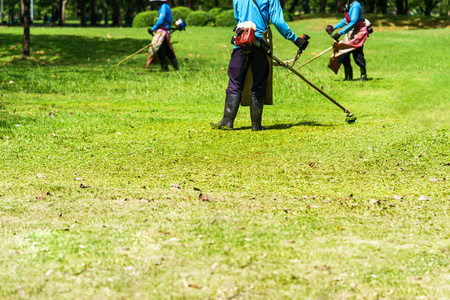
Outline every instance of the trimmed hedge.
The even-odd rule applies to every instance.
[[[190,8],[182,6],[180,6],[173,8],[172,11],[173,16],[172,23],[175,24],[176,20],[181,19],[183,19],[188,25],[187,20],[187,18],[189,14],[193,12]]]
[[[145,27],[151,27],[156,23],[158,14],[158,11],[146,11],[138,14],[134,17],[132,26],[136,28]]]
[[[186,19],[186,24],[192,26],[204,26],[212,23],[214,20],[213,15],[212,17],[209,13],[202,11],[194,11],[189,14]]]
[[[236,20],[234,16],[234,10],[230,9],[232,10],[228,10],[224,11],[218,15],[215,19],[215,22],[216,26],[225,27],[232,27],[236,26]]]
[[[223,12],[223,9],[218,7],[214,8],[213,8],[208,12],[212,17],[216,18],[219,14]]]

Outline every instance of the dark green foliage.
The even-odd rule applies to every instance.
[[[138,14],[136,16],[133,21],[133,27],[137,28],[144,27],[149,27],[153,26],[156,22],[158,13],[157,11],[146,11]]]
[[[227,27],[232,27],[236,25],[236,20],[234,16],[234,10],[226,10],[218,15],[215,19],[215,22],[216,26]]]
[[[213,1],[209,0],[196,0],[192,2],[194,6],[196,11],[208,11],[215,8],[219,8],[223,10],[232,9],[233,7],[233,1],[229,0],[217,0]]]
[[[283,10],[284,18],[284,19],[286,22],[290,22],[294,20],[293,17],[293,15],[287,10]]]
[[[223,12],[223,9],[219,7],[214,7],[216,8],[212,8],[211,11],[210,9],[208,13],[215,18],[221,13]]]
[[[174,24],[176,20],[181,19],[186,20],[189,14],[193,12],[190,8],[182,6],[177,6],[179,7],[172,8],[173,17],[173,21],[172,23]]]
[[[212,23],[214,20],[213,16],[206,12],[202,11],[196,11],[192,12],[187,16],[186,21],[187,25],[194,26],[204,26]]]

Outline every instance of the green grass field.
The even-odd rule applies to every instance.
[[[421,23],[416,28],[379,19],[364,48],[370,82],[343,82],[343,71],[336,75],[327,68],[328,54],[300,69],[302,74],[358,116],[356,124],[348,125],[343,112],[289,71],[278,68],[274,70],[274,105],[264,107],[263,123],[269,130],[252,133],[248,106],[240,108],[233,131],[212,130],[209,124],[222,118],[232,28],[193,27],[173,34],[173,43],[182,71],[161,73],[157,64],[144,71],[145,51],[114,69],[114,65],[150,42],[145,28],[32,28],[32,54],[29,60],[21,60],[22,28],[0,28],[0,299],[363,299],[450,299],[449,187],[450,161],[449,131],[450,123],[450,26],[442,22],[430,29]],[[289,24],[297,34],[306,33],[311,36],[310,45],[300,59],[300,64],[332,45],[323,28],[338,18],[298,20]],[[275,54],[284,59],[294,58],[295,46],[274,32]],[[356,78],[360,72],[352,61]]]

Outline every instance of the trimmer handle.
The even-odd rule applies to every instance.
[[[305,34],[302,34],[301,39],[306,41],[306,45],[303,46],[305,47],[301,47],[296,43],[297,46],[299,46],[299,50],[297,52],[297,58],[295,59],[299,59],[298,58],[306,48],[309,42],[308,41],[310,38],[311,37]],[[296,42],[300,40],[298,38]]]

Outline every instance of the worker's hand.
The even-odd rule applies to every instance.
[[[335,33],[332,37],[335,41],[339,41],[339,39],[341,35],[337,32],[338,33]]]
[[[334,27],[330,25],[327,25],[326,29],[325,30],[331,37],[333,30],[334,32]]]
[[[299,38],[298,37],[294,43],[299,49],[300,51],[304,51],[307,47],[309,43],[308,40],[300,37]]]
[[[148,33],[152,35],[153,37],[153,32],[154,32],[151,27],[150,29],[149,27],[148,32]]]

